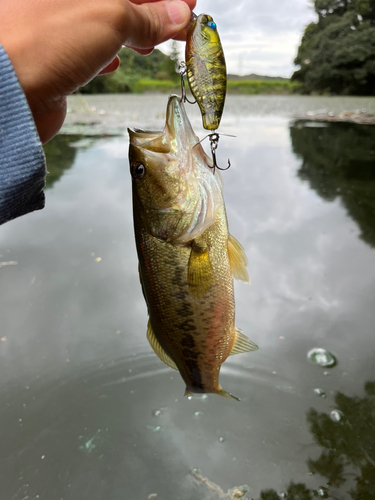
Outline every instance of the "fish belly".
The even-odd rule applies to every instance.
[[[191,246],[183,247],[164,242],[150,235],[145,231],[139,231],[136,238],[139,258],[142,285],[148,308],[152,329],[162,348],[175,363],[188,388],[193,392],[217,392],[219,386],[218,379],[220,367],[230,353],[234,340],[234,305],[233,282],[227,253],[227,231],[219,231],[223,221],[218,220],[213,227],[208,229],[207,240],[209,244],[209,253],[214,276],[214,281],[209,290],[200,296],[193,296],[190,291],[187,278]]]

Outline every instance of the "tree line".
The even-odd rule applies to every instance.
[[[302,93],[321,93],[351,95],[375,95],[375,0],[314,0],[313,5],[318,17],[317,22],[312,22],[306,27],[294,63],[300,67],[292,76],[292,81],[299,82]]]

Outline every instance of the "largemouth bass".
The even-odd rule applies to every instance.
[[[230,396],[219,384],[218,378],[221,365],[229,355],[257,349],[255,345],[234,326],[235,308],[233,286],[233,276],[248,283],[247,262],[242,246],[229,234],[220,173],[212,171],[212,161],[205,153],[189,122],[181,99],[177,96],[170,96],[167,107],[165,128],[163,132],[150,132],[137,129],[129,130],[130,139],[129,158],[132,181],[134,225],[141,283],[149,314],[147,337],[152,347],[161,360],[171,367],[178,370],[186,384],[186,395],[193,393],[215,393],[225,396]]]
[[[216,24],[211,16],[202,14],[197,17],[193,18],[188,28],[186,46],[186,52],[187,78],[191,91],[199,106],[201,111],[204,128],[208,130],[216,130],[219,126],[224,107],[227,87],[227,79],[225,59],[221,43]]]

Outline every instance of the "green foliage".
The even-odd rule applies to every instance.
[[[119,54],[121,62],[119,69],[113,73],[96,77],[85,86],[79,90],[83,93],[116,93],[137,92],[147,90],[139,81],[148,80],[155,80],[159,82],[169,81],[169,91],[177,86],[180,78],[175,70],[176,62],[180,57],[178,51],[176,41],[172,45],[171,57],[163,54],[160,50],[156,49],[149,55],[145,57],[127,48],[123,48]],[[160,84],[163,90],[168,86]],[[150,90],[157,90],[155,87]]]
[[[167,93],[180,87],[171,80],[155,80],[144,78],[146,79],[141,79],[132,86],[132,91],[136,93],[142,93],[146,91],[151,92],[165,92]]]
[[[98,76],[80,90],[83,93],[123,93],[164,92],[169,93],[180,89],[180,77],[175,69],[182,58],[179,53],[177,44],[174,40],[171,47],[170,57],[156,49],[149,55],[145,57],[127,48],[123,48],[119,53],[121,64],[118,70],[111,74]],[[249,75],[248,78],[231,75],[228,81],[228,92],[239,94],[289,94],[295,92],[298,87],[298,83],[292,83],[287,79],[254,75]]]
[[[289,80],[280,80],[282,81],[274,80],[228,80],[228,88],[227,86],[228,93],[247,94],[289,94],[295,92],[298,87],[298,84],[290,82]]]
[[[375,0],[314,0],[315,11],[318,15],[318,22],[309,24],[305,30],[294,62],[301,67],[292,75],[292,80],[301,83],[303,93],[321,93],[371,95],[375,95]]]

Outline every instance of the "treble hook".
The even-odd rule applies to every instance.
[[[177,71],[180,74],[181,78],[181,90],[182,94],[181,99],[184,102],[188,101],[187,102],[191,104],[195,104],[197,102],[196,100],[192,102],[188,99],[186,94],[184,76],[187,72],[187,67],[185,62],[181,61],[179,64]]]
[[[212,157],[213,165],[214,166],[209,168],[213,168],[213,172],[214,174],[216,168],[223,171],[229,169],[231,165],[229,158],[228,161],[228,165],[226,168],[222,168],[218,166],[216,158],[216,150],[218,146],[219,138],[220,137],[218,133],[214,132],[214,133],[208,135],[210,142],[211,151]]]

